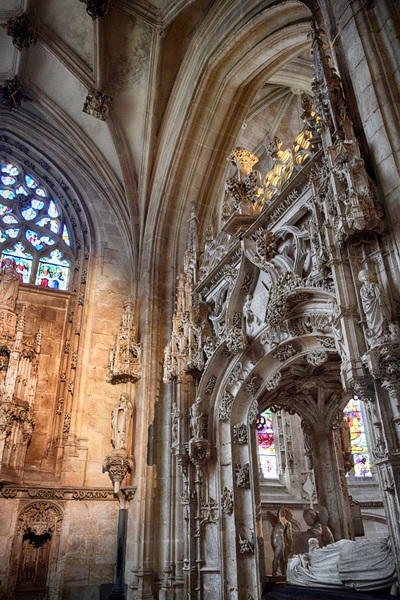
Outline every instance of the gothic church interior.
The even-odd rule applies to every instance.
[[[400,8],[394,0],[1,0],[0,15],[0,598],[171,600],[259,600],[268,577],[284,577],[285,566],[276,563],[271,536],[278,518],[290,519],[294,552],[303,552],[311,507],[337,539],[389,538],[400,582],[400,361],[399,318]]]

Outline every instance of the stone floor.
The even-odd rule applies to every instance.
[[[305,588],[291,585],[284,583],[267,583],[262,600],[352,600],[392,600],[396,597],[390,595],[390,590],[382,591],[361,592],[350,590],[335,590],[312,588]]]

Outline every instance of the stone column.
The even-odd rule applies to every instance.
[[[329,526],[336,540],[344,538],[353,538],[353,529],[351,517],[350,500],[348,495],[338,431],[326,428],[322,425],[312,432],[312,455],[319,506],[325,506],[329,514]]]

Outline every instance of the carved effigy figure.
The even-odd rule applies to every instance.
[[[368,334],[370,338],[378,339],[384,335],[388,330],[391,317],[391,312],[389,303],[383,291],[378,284],[371,281],[372,275],[370,271],[363,269],[358,276],[359,280],[363,282],[360,292],[362,304],[366,319],[368,328]]]
[[[6,258],[3,263],[0,273],[0,306],[6,306],[14,310],[17,297],[20,279],[18,274],[14,266],[12,259]]]
[[[282,574],[285,575],[289,556],[292,550],[292,523],[291,525],[292,513],[285,507],[281,507],[276,516],[268,510],[267,517],[273,527],[271,534],[271,544],[274,552],[274,556],[272,566],[272,576],[275,577],[279,566]]]
[[[128,394],[121,394],[119,402],[112,411],[111,421],[112,433],[111,441],[112,445],[115,450],[128,450],[127,446],[129,442],[130,431],[132,422],[133,406],[129,399]]]
[[[286,574],[288,583],[306,587],[341,588],[346,587],[358,590],[374,590],[383,589],[395,584],[396,580],[395,564],[388,538],[370,538],[353,541],[343,539],[320,549],[317,538],[310,538],[308,553],[296,555],[289,559]]]
[[[328,522],[328,510],[324,507],[322,507],[317,511],[311,508],[304,510],[303,515],[304,520],[309,527],[306,533],[310,534],[310,537],[315,537],[318,541],[320,546],[325,546],[334,543],[335,540],[331,531],[327,524]]]

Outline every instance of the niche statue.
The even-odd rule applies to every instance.
[[[272,575],[274,578],[277,574],[278,568],[279,565],[282,575],[286,576],[286,570],[288,562],[288,558],[292,551],[292,523],[291,525],[292,514],[289,509],[285,507],[281,507],[276,516],[268,510],[267,517],[273,528],[271,534],[271,544],[274,552],[274,556],[272,566]]]
[[[132,423],[133,406],[129,399],[128,394],[122,393],[119,402],[112,411],[111,420],[112,435],[111,440],[112,445],[115,450],[129,450],[128,446],[130,439],[130,434]]]
[[[359,280],[363,282],[360,291],[362,305],[365,315],[368,328],[367,333],[372,342],[376,341],[388,332],[391,316],[391,312],[389,303],[381,287],[376,283],[372,282],[372,274],[369,270],[363,269],[358,276]]]

